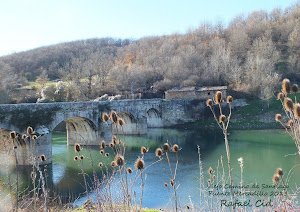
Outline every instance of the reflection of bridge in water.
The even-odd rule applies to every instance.
[[[160,99],[148,99],[146,100],[127,100],[106,102],[68,102],[40,104],[28,104],[0,105],[0,112],[1,144],[7,146],[11,145],[8,135],[8,131],[16,131],[18,135],[19,143],[26,143],[21,139],[21,135],[25,133],[28,126],[32,126],[37,134],[41,135],[37,143],[36,155],[44,154],[47,159],[47,163],[51,163],[52,159],[52,132],[58,124],[64,121],[66,123],[67,141],[68,145],[72,145],[75,143],[79,143],[83,145],[99,145],[101,140],[109,141],[111,138],[111,131],[115,132],[121,130],[113,127],[110,122],[106,123],[102,122],[101,117],[102,113],[114,110],[124,119],[126,123],[121,131],[125,134],[142,134],[147,133],[147,127],[169,127],[178,124],[194,121],[200,117],[201,113],[205,113],[205,102],[197,100],[175,100],[167,101]],[[17,155],[19,164],[24,165],[28,164],[29,152],[29,145],[19,145],[17,149]],[[12,148],[8,148],[8,154],[12,154]]]

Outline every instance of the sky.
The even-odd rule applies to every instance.
[[[190,29],[197,28],[202,22],[210,22],[214,23],[218,20],[222,20],[225,25],[233,18],[237,15],[242,14],[246,15],[255,10],[265,10],[269,12],[273,9],[278,7],[283,9],[297,2],[294,0],[0,0],[0,56],[44,46],[70,41],[92,38],[110,37],[117,38],[125,38],[136,39],[147,36],[160,35],[176,33],[183,33]]]

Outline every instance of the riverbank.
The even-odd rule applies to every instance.
[[[281,102],[274,97],[268,102],[257,99],[251,100],[241,100],[245,103],[241,105],[232,107],[232,115],[230,121],[230,129],[281,129],[283,128],[279,123],[275,121],[275,116],[278,112],[282,114],[284,113]],[[213,119],[213,115],[211,113],[211,117],[205,120],[199,120],[195,122],[188,123],[179,125],[176,125],[176,128],[185,129],[214,128],[218,128],[217,122]],[[296,95],[290,95],[290,98],[294,99]],[[289,121],[285,119],[283,114],[283,121],[286,122]],[[297,93],[297,99],[299,99],[300,95]],[[226,117],[229,114],[225,112]]]

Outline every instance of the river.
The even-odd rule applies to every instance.
[[[178,167],[176,177],[176,184],[180,185],[177,192],[182,206],[186,204],[190,204],[190,199],[196,206],[199,202],[199,165],[197,144],[200,146],[204,177],[205,181],[209,179],[208,169],[212,167],[214,171],[214,175],[221,175],[222,170],[220,160],[222,154],[224,157],[224,166],[227,174],[227,160],[223,136],[220,130],[200,129],[195,130],[173,129],[153,129],[148,130],[147,135],[121,137],[122,141],[126,143],[126,151],[125,158],[127,167],[133,167],[135,160],[141,155],[140,150],[141,146],[149,147],[149,152],[145,156],[145,161],[146,167],[158,160],[154,153],[156,148],[160,147],[167,141],[172,144],[178,144],[181,149],[178,153]],[[240,182],[241,173],[238,158],[243,157],[244,161],[244,168],[243,175],[245,184],[249,183],[272,184],[272,177],[275,172],[276,168],[282,168],[285,174],[294,166],[300,163],[300,159],[299,155],[288,155],[296,153],[296,148],[292,139],[283,130],[231,130],[229,137],[233,178],[235,182]],[[76,198],[75,204],[80,205],[85,200],[83,178],[79,173],[81,172],[78,162],[73,160],[75,154],[73,146],[66,146],[66,134],[62,132],[53,132],[53,164],[47,166],[48,174],[47,180],[48,186],[61,195],[64,202],[72,202]],[[163,168],[161,163],[156,163],[144,171],[145,183],[144,189],[143,206],[151,208],[171,208],[170,198],[170,194],[164,184],[165,182],[169,184],[170,178]],[[90,159],[91,154],[95,170],[101,175],[100,169],[97,165],[100,161],[104,161],[105,158],[99,154],[99,147],[93,147],[88,150],[85,146],[81,152],[85,156],[84,163],[84,169],[90,178],[89,185],[92,186],[92,169]],[[296,183],[300,185],[300,166],[293,169],[289,184],[292,188]],[[170,158],[172,162],[172,168],[175,169],[176,153],[170,153]],[[30,180],[29,176],[22,176],[23,188],[25,188]],[[136,185],[132,188],[140,194],[140,183],[138,180]],[[112,161],[114,157],[110,156],[107,162]],[[164,165],[167,166],[166,160],[164,158]],[[111,148],[108,152],[112,153]]]

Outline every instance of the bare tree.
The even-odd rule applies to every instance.
[[[277,82],[278,85],[279,76],[274,72],[275,68],[275,63],[279,57],[278,53],[273,43],[270,39],[263,37],[263,38],[255,40],[254,44],[248,54],[245,66],[246,76],[247,83],[250,91],[254,92],[262,98],[267,100],[271,96],[269,92],[273,90]]]

